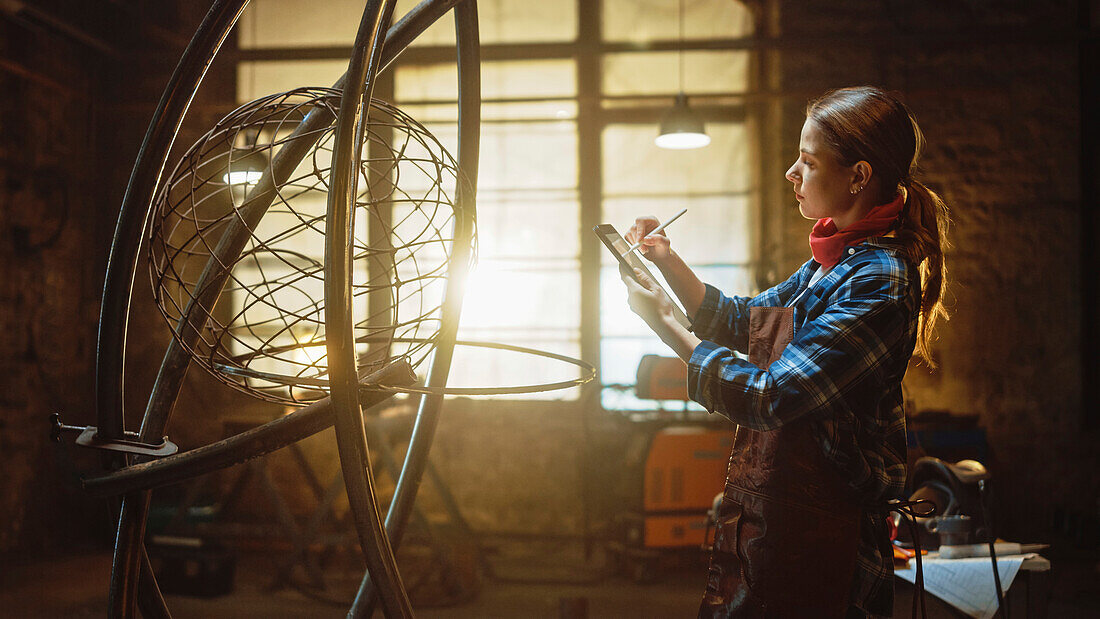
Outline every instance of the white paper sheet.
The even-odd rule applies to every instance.
[[[935,551],[923,557],[923,570],[925,590],[972,617],[979,619],[991,619],[997,610],[996,590],[992,572],[992,563],[989,557],[941,560]],[[998,556],[998,570],[1003,591],[1006,595],[1023,562],[1037,554]],[[908,569],[895,569],[896,575],[912,583],[916,576],[916,559],[910,559]]]

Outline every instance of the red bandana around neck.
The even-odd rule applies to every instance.
[[[826,269],[831,268],[841,260],[845,247],[856,244],[869,237],[880,235],[889,231],[904,205],[904,196],[900,192],[892,202],[873,207],[864,217],[842,230],[838,230],[831,217],[818,220],[809,236],[809,243],[814,259]]]

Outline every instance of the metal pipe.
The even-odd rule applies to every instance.
[[[163,458],[129,466],[102,476],[82,480],[83,488],[93,496],[108,496],[165,486],[241,463],[277,450],[332,426],[334,419],[330,398],[328,397],[257,427],[215,443]],[[416,377],[410,364],[404,359],[365,377],[361,382],[364,407],[370,408],[388,399],[395,392],[370,390],[370,384],[405,385],[415,383]]]
[[[335,424],[337,444],[348,499],[368,571],[377,582],[382,608],[386,617],[412,617],[412,611],[380,516],[374,491],[373,475],[358,396],[351,278],[354,237],[353,210],[357,193],[357,170],[363,148],[370,103],[381,57],[385,28],[391,17],[396,0],[368,0],[356,38],[335,127],[326,220],[324,297],[326,342],[330,394],[336,417]]]
[[[476,188],[478,168],[480,128],[480,50],[476,0],[467,0],[455,6],[455,20],[458,62],[459,114],[459,181],[456,190],[456,208],[453,252],[450,261],[441,321],[441,328],[427,383],[430,388],[446,386],[453,355],[467,275],[473,259],[473,236],[476,219]],[[442,394],[428,394],[422,398],[401,473],[386,519],[386,528],[394,547],[399,547],[426,467],[443,400]],[[364,576],[348,617],[368,617],[372,614],[379,592],[368,571]]]
[[[143,619],[170,619],[171,615],[157,583],[151,562],[143,545],[142,547],[141,560],[138,587],[137,605]]]
[[[467,0],[455,8],[455,20],[458,50],[459,110],[459,177],[453,251],[450,263],[440,330],[427,384],[430,388],[446,386],[452,361],[468,273],[473,261],[473,237],[476,219],[476,187],[478,171],[480,127],[480,65],[476,0]],[[429,394],[422,399],[393,504],[387,517],[387,526],[393,525],[396,539],[402,538],[405,523],[424,472],[443,400],[442,394]]]
[[[137,253],[146,220],[145,215],[183,118],[211,62],[243,10],[247,0],[217,0],[207,13],[179,62],[159,103],[140,149],[123,201],[109,257],[99,323],[96,372],[97,388],[96,396],[98,427],[104,438],[117,439],[123,436],[123,384],[126,328]],[[142,541],[149,500],[148,496],[123,500],[113,560],[107,612],[113,616],[133,617],[137,582],[135,577],[144,553]],[[136,519],[129,515],[135,508],[142,518]]]
[[[108,598],[108,615],[112,617],[121,617],[126,618],[135,616],[135,605],[138,581],[137,574],[144,551],[145,518],[135,518],[128,515],[132,512],[147,514],[152,493],[144,492],[124,497],[121,507],[112,562],[111,580]]]
[[[241,209],[242,217],[232,220],[204,268],[197,287],[199,294],[192,300],[177,326],[177,335],[170,342],[150,396],[139,434],[141,440],[147,442],[163,435],[190,363],[190,356],[180,339],[192,346],[200,335],[201,325],[193,315],[195,307],[214,307],[229,272],[220,266],[219,260],[234,260],[242,251],[250,232],[266,212],[277,193],[278,182],[284,181],[313,144],[308,139],[299,139],[290,143],[277,154],[272,165],[274,178],[266,173]],[[110,600],[118,600],[120,617],[132,616],[132,581],[137,559],[136,548],[122,549],[117,544],[136,544],[141,547],[141,535],[121,535],[138,527],[143,531],[148,509],[148,499],[134,503],[133,495],[127,495],[124,499],[119,524],[120,535],[116,539],[116,555],[125,554],[128,561],[114,560]],[[316,109],[309,113],[316,118],[331,119],[331,115]],[[123,587],[131,587],[125,594],[126,602],[118,598]]]
[[[117,439],[123,436],[123,381],[126,326],[137,255],[146,221],[145,215],[164,169],[167,157],[187,109],[214,57],[243,10],[247,0],[218,0],[210,9],[184,53],[163,94],[143,141],[124,196],[108,261],[99,324],[97,356],[97,427],[105,439]]]

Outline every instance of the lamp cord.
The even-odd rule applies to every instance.
[[[678,74],[680,94],[684,92],[684,16],[684,0],[680,0],[679,5],[679,17],[678,22],[679,36],[678,55],[679,69]]]

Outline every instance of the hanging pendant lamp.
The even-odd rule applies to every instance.
[[[689,107],[684,89],[683,33],[684,19],[683,13],[684,3],[680,0],[679,9],[679,77],[680,90],[671,109],[666,112],[660,124],[660,133],[655,139],[655,143],[658,147],[668,149],[691,149],[704,147],[710,143],[710,138],[705,132],[704,124]]]
[[[245,146],[231,149],[228,158],[228,164],[222,179],[228,185],[250,187],[258,183],[269,164],[267,153],[271,148],[260,149],[257,145],[259,137],[258,132],[247,131],[244,135]]]
[[[705,131],[703,122],[696,116],[687,103],[687,98],[682,92],[677,95],[674,105],[664,116],[660,125],[660,134],[655,138],[655,142],[658,147],[669,149],[691,149],[703,147],[709,144],[711,140]]]

